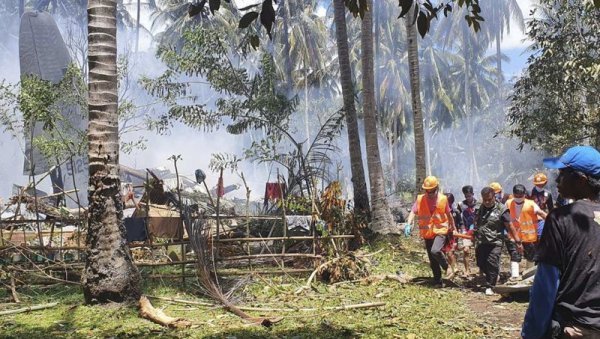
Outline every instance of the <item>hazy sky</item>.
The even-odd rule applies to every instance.
[[[209,133],[199,132],[183,126],[178,126],[170,135],[162,136],[147,134],[149,141],[147,150],[139,151],[134,154],[121,156],[121,163],[135,168],[157,167],[161,166],[173,170],[172,162],[166,159],[174,154],[182,155],[182,160],[178,164],[180,173],[193,178],[194,169],[201,168],[208,174],[207,183],[211,186],[216,184],[216,174],[209,172],[208,165],[211,153],[218,152],[241,153],[242,138],[229,135],[222,128],[219,132]],[[0,197],[5,198],[11,195],[12,183],[27,184],[27,177],[21,174],[23,164],[22,143],[3,133],[0,139],[0,146],[3,150],[3,159],[0,163]],[[506,35],[502,43],[503,50],[511,59],[511,63],[505,63],[503,69],[508,80],[518,74],[524,66],[527,56],[522,54],[528,44],[524,39],[525,35],[513,25],[510,34]],[[253,196],[257,198],[262,196],[264,192],[264,183],[270,175],[270,179],[274,179],[275,173],[269,174],[267,168],[263,165],[248,165],[246,169],[251,175],[246,174],[253,190]],[[14,60],[11,67],[1,66],[0,78],[15,82],[18,78],[18,60]],[[531,8],[531,0],[519,0],[524,15],[528,16]],[[225,185],[242,182],[236,176],[226,173],[225,180]],[[143,19],[142,23],[149,28],[149,21]],[[142,41],[142,47],[146,47],[149,43]],[[241,191],[235,196],[244,196]],[[47,189],[49,185],[41,187]]]

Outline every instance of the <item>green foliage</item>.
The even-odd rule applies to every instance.
[[[218,172],[221,168],[226,169],[230,169],[232,173],[236,172],[237,174],[239,163],[243,160],[236,155],[224,153],[213,153],[211,159],[209,163],[209,169],[214,172]]]
[[[9,85],[4,82],[0,86],[0,94],[3,98],[4,104],[1,113],[1,124],[16,137],[24,134],[33,123],[41,124],[44,133],[33,139],[33,145],[37,148],[48,158],[59,162],[67,157],[81,153],[85,147],[87,140],[83,131],[73,124],[78,122],[87,115],[86,90],[86,85],[78,68],[71,64],[67,69],[63,79],[57,85],[33,76],[25,76],[18,85]],[[19,118],[18,112],[22,112],[22,123]]]
[[[180,317],[193,321],[193,328],[178,330],[166,328],[141,318],[135,305],[124,307],[114,305],[102,306],[86,306],[81,304],[82,296],[80,287],[68,285],[42,286],[19,286],[17,290],[23,303],[20,307],[51,302],[60,302],[55,308],[0,317],[0,329],[3,338],[191,338],[435,338],[472,338],[495,337],[512,338],[519,334],[513,329],[520,328],[527,303],[499,301],[467,288],[434,289],[427,285],[411,282],[404,284],[391,280],[378,280],[330,285],[317,282],[312,284],[312,289],[300,295],[293,293],[306,283],[308,274],[301,276],[261,276],[251,279],[233,294],[238,305],[258,307],[295,309],[295,312],[270,312],[248,311],[252,316],[283,317],[282,321],[269,328],[249,325],[238,317],[218,307],[178,304],[166,301],[152,300],[153,305],[173,317]],[[366,248],[372,253],[382,250],[368,257],[372,263],[369,268],[372,276],[391,274],[398,269],[415,277],[430,277],[431,273],[421,240],[411,239],[384,238]],[[194,279],[188,278],[185,285],[178,279],[145,279],[144,290],[147,295],[210,303],[215,301],[199,294]],[[334,311],[323,308],[367,302],[385,302],[384,307]],[[161,269],[143,273],[179,274],[179,268]],[[10,299],[10,290],[0,288],[0,299]],[[484,312],[471,309],[476,304],[494,311]],[[301,308],[316,308],[308,313]],[[11,307],[3,303],[3,310]]]
[[[282,132],[277,132],[275,126],[285,129],[288,118],[295,105],[294,100],[289,100],[275,91],[275,83],[273,62],[269,54],[264,54],[261,60],[260,72],[252,77],[245,68],[234,66],[227,47],[211,28],[197,28],[186,31],[183,35],[183,43],[181,47],[161,46],[156,54],[168,67],[167,71],[155,79],[142,78],[142,85],[150,94],[162,100],[167,107],[168,112],[159,118],[164,122],[161,128],[167,128],[171,121],[176,120],[195,128],[213,129],[223,124],[227,126],[227,130],[233,134],[239,134],[249,130],[265,128],[276,139]],[[200,98],[194,85],[194,80],[182,81],[183,76],[194,79],[204,78],[211,88],[221,95],[209,105],[198,102]]]
[[[291,215],[312,215],[312,203],[310,198],[306,197],[302,197],[294,195],[288,195],[285,200],[285,204],[286,214]],[[280,199],[278,202],[278,207],[281,208],[282,202]]]
[[[600,146],[598,131],[600,127],[600,107],[597,99],[600,88],[600,62],[597,56],[597,46],[600,39],[600,9],[594,7],[589,3],[578,2],[573,4],[557,1],[546,0],[541,2],[537,15],[528,24],[528,34],[530,39],[534,41],[532,48],[535,52],[528,60],[527,71],[515,82],[511,108],[508,117],[511,124],[507,132],[521,140],[521,147],[528,143],[533,148],[549,150],[561,149],[573,144],[588,142]]]

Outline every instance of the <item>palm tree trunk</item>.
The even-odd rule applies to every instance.
[[[413,6],[405,18],[408,44],[408,57],[410,73],[411,95],[412,105],[414,118],[413,129],[414,127],[415,149],[416,173],[416,192],[421,191],[421,185],[426,176],[427,171],[426,162],[425,137],[423,122],[423,115],[420,94],[420,84],[418,50],[418,44],[416,26],[414,18],[414,13],[417,9],[416,5]]]
[[[374,32],[374,44],[375,48],[374,53],[374,64],[375,88],[380,88],[380,82],[381,84],[379,68],[380,48],[380,14],[381,2],[376,0],[373,6],[374,24],[375,29]],[[380,96],[376,91],[375,98],[375,106],[377,110],[379,110]]]
[[[503,80],[502,67],[502,62],[501,58],[502,56],[500,40],[500,32],[496,32],[496,38],[495,36],[496,44],[497,68],[497,73],[498,79],[497,77],[498,95],[501,96],[502,94],[501,92]]]
[[[283,45],[284,67],[286,87],[286,96],[291,96],[292,86],[293,88],[292,69],[292,64],[290,56],[289,30],[288,21],[290,7],[287,0],[283,0],[280,4],[282,7],[282,20],[283,26],[282,33]]]
[[[138,300],[141,294],[139,272],[132,262],[131,254],[125,239],[125,230],[122,220],[122,205],[118,167],[119,148],[118,137],[116,45],[116,0],[89,0],[88,8],[89,82],[89,124],[88,128],[89,158],[89,194],[87,246],[85,268],[83,274],[83,284],[84,296],[87,303],[121,302],[131,300]]]
[[[363,95],[363,111],[364,115],[367,162],[369,173],[369,180],[371,193],[372,211],[372,216],[370,228],[374,231],[380,233],[388,233],[392,230],[393,220],[390,212],[385,193],[385,187],[378,143],[377,121],[375,108],[374,93],[373,43],[372,4],[372,0],[366,0],[368,11],[366,11],[363,17],[361,29],[361,45],[362,53],[361,57],[362,67]]]
[[[142,0],[137,0],[137,4],[136,13],[137,14],[136,19],[136,33],[135,52],[137,53],[139,49],[139,39],[140,23],[140,19],[141,5],[140,1]]]
[[[306,62],[306,60],[303,61],[304,66],[305,88],[304,87],[305,96],[304,94],[305,103],[304,122],[307,142],[310,143],[311,138],[310,134],[309,119],[309,95],[308,70]]]
[[[478,182],[479,178],[474,144],[474,121],[471,108],[471,86],[470,65],[472,54],[469,49],[469,47],[466,43],[463,47],[463,52],[465,71],[464,70],[465,78],[465,87],[464,91],[465,99],[465,111],[467,127],[467,136],[468,150],[470,159],[469,172],[469,182]],[[462,41],[469,41],[465,37]]]
[[[354,91],[349,56],[349,52],[344,0],[333,0],[334,16],[336,31],[337,48],[344,107],[348,132],[348,139],[351,167],[354,196],[354,201],[355,213],[369,216],[369,202],[364,170],[362,159],[360,136],[358,128],[357,115],[354,103]]]

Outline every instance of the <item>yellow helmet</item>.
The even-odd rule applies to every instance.
[[[494,191],[495,193],[499,193],[503,190],[501,184],[497,182],[493,182],[488,186],[491,187]]]
[[[534,185],[543,185],[547,183],[547,177],[544,173],[540,172],[534,175],[534,177],[533,181]]]
[[[438,179],[434,176],[429,176],[425,178],[423,183],[422,186],[423,189],[428,190],[434,189],[438,187],[439,183],[438,184]]]

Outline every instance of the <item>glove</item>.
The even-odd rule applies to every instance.
[[[404,226],[404,233],[405,237],[409,237],[411,236],[412,226],[410,223],[405,223]]]

